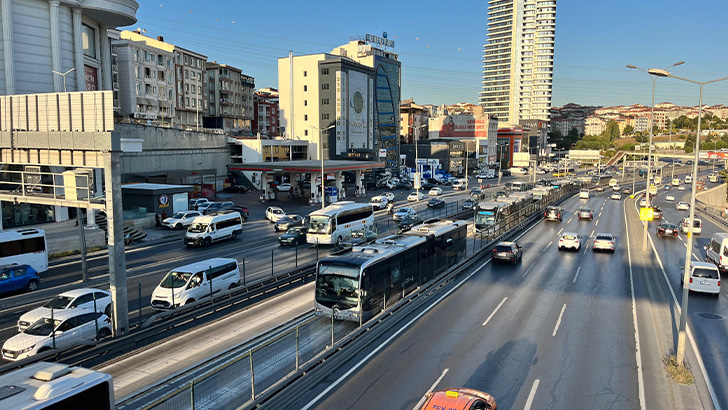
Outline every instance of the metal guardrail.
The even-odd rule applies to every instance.
[[[695,207],[697,211],[702,213],[710,218],[715,222],[727,227],[728,227],[728,218],[722,214],[720,210],[718,210],[703,202],[696,199],[695,203]]]

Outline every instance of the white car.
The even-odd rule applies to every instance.
[[[12,361],[20,360],[54,348],[64,350],[79,346],[95,344],[95,340],[111,335],[111,325],[109,317],[103,313],[76,309],[70,309],[55,312],[52,320],[50,316],[40,318],[21,333],[17,334],[6,341],[2,348],[2,357],[7,360]]]
[[[421,192],[413,191],[408,195],[407,200],[409,202],[413,202],[424,199],[424,194]]]
[[[610,199],[615,200],[621,200],[621,196],[619,192],[614,192],[610,197]]]
[[[687,188],[683,185],[680,185],[678,188],[679,191],[685,191],[686,189]]]
[[[607,250],[613,252],[615,251],[616,244],[616,240],[615,236],[609,233],[597,233],[593,243],[593,248],[592,246],[593,251],[602,250]]]
[[[198,209],[198,206],[204,204],[211,202],[206,198],[193,198],[188,201],[188,205],[189,209],[194,210]]]
[[[716,297],[719,297],[721,288],[720,285],[720,272],[716,266],[708,262],[703,262],[691,261],[690,266],[690,270],[689,291],[708,293],[712,294]],[[683,275],[681,275],[681,283],[683,283]]]
[[[641,199],[639,203],[640,207],[647,207],[647,201],[646,197],[645,197]]]
[[[681,201],[676,204],[676,210],[685,210],[685,211],[689,210],[689,205],[687,202]]]
[[[612,190],[616,192],[619,192],[620,190],[620,186],[615,184],[615,185],[612,186]]]
[[[579,198],[582,199],[589,199],[590,197],[590,191],[587,189],[583,189],[580,191]]]
[[[196,207],[199,212],[204,213],[204,211],[215,203],[216,202],[207,201],[209,202],[205,202],[197,203]]]
[[[478,173],[476,176],[477,179],[490,179],[495,178],[495,174],[493,173]]]
[[[571,232],[565,232],[560,236],[558,246],[558,250],[567,249],[571,249],[580,250],[580,242],[581,236],[575,233]]]
[[[276,189],[280,192],[289,192],[291,188],[291,184],[289,183],[282,183],[278,185],[277,185]]]
[[[416,210],[414,208],[408,207],[403,207],[396,210],[393,215],[393,219],[394,221],[398,221],[402,220],[403,217],[407,216],[411,216],[417,214]]]
[[[393,193],[391,192],[386,192],[381,195],[382,196],[386,197],[389,201],[389,202],[393,202],[395,201],[395,197]]]
[[[18,319],[18,330],[22,332],[42,317],[51,317],[51,308],[54,315],[66,311],[81,311],[94,312],[94,298],[97,312],[105,312],[108,317],[111,313],[111,305],[112,301],[110,293],[104,290],[92,288],[83,288],[64,292],[54,297],[43,305],[24,314]]]
[[[285,213],[281,208],[277,207],[268,207],[265,212],[265,216],[271,223],[275,223],[276,222],[285,215]]]
[[[174,229],[178,230],[187,227],[193,223],[194,219],[202,215],[202,213],[198,211],[186,211],[178,212],[170,217],[163,220],[161,225],[166,228]]]
[[[675,200],[675,196],[672,194],[667,194],[665,198],[666,201],[673,201]]]
[[[437,196],[441,195],[443,191],[442,190],[440,187],[434,187],[428,192],[429,196]]]
[[[388,197],[382,195],[380,196],[375,196],[371,198],[369,203],[373,208],[375,210],[380,210],[386,208],[390,201],[389,201]]]

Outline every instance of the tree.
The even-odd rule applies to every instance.
[[[634,132],[634,128],[633,126],[628,124],[628,125],[625,126],[623,131],[623,135],[629,135],[633,133]]]
[[[620,135],[619,127],[618,123],[614,120],[608,120],[605,130],[601,135],[606,138],[610,141],[620,138],[621,134]]]

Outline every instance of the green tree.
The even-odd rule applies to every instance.
[[[620,135],[619,127],[618,123],[614,120],[609,120],[605,128],[604,132],[602,132],[601,136],[606,138],[610,141],[620,138],[621,134]]]
[[[633,133],[634,133],[634,127],[631,125],[627,124],[624,128],[623,133],[623,135],[629,135]]]

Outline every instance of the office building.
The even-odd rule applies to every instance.
[[[537,119],[548,120],[551,101],[555,32],[556,0],[489,0],[488,7],[487,29],[488,35],[483,54],[483,90],[480,94],[480,103],[485,112],[496,115],[501,121],[514,125],[523,119]]]

